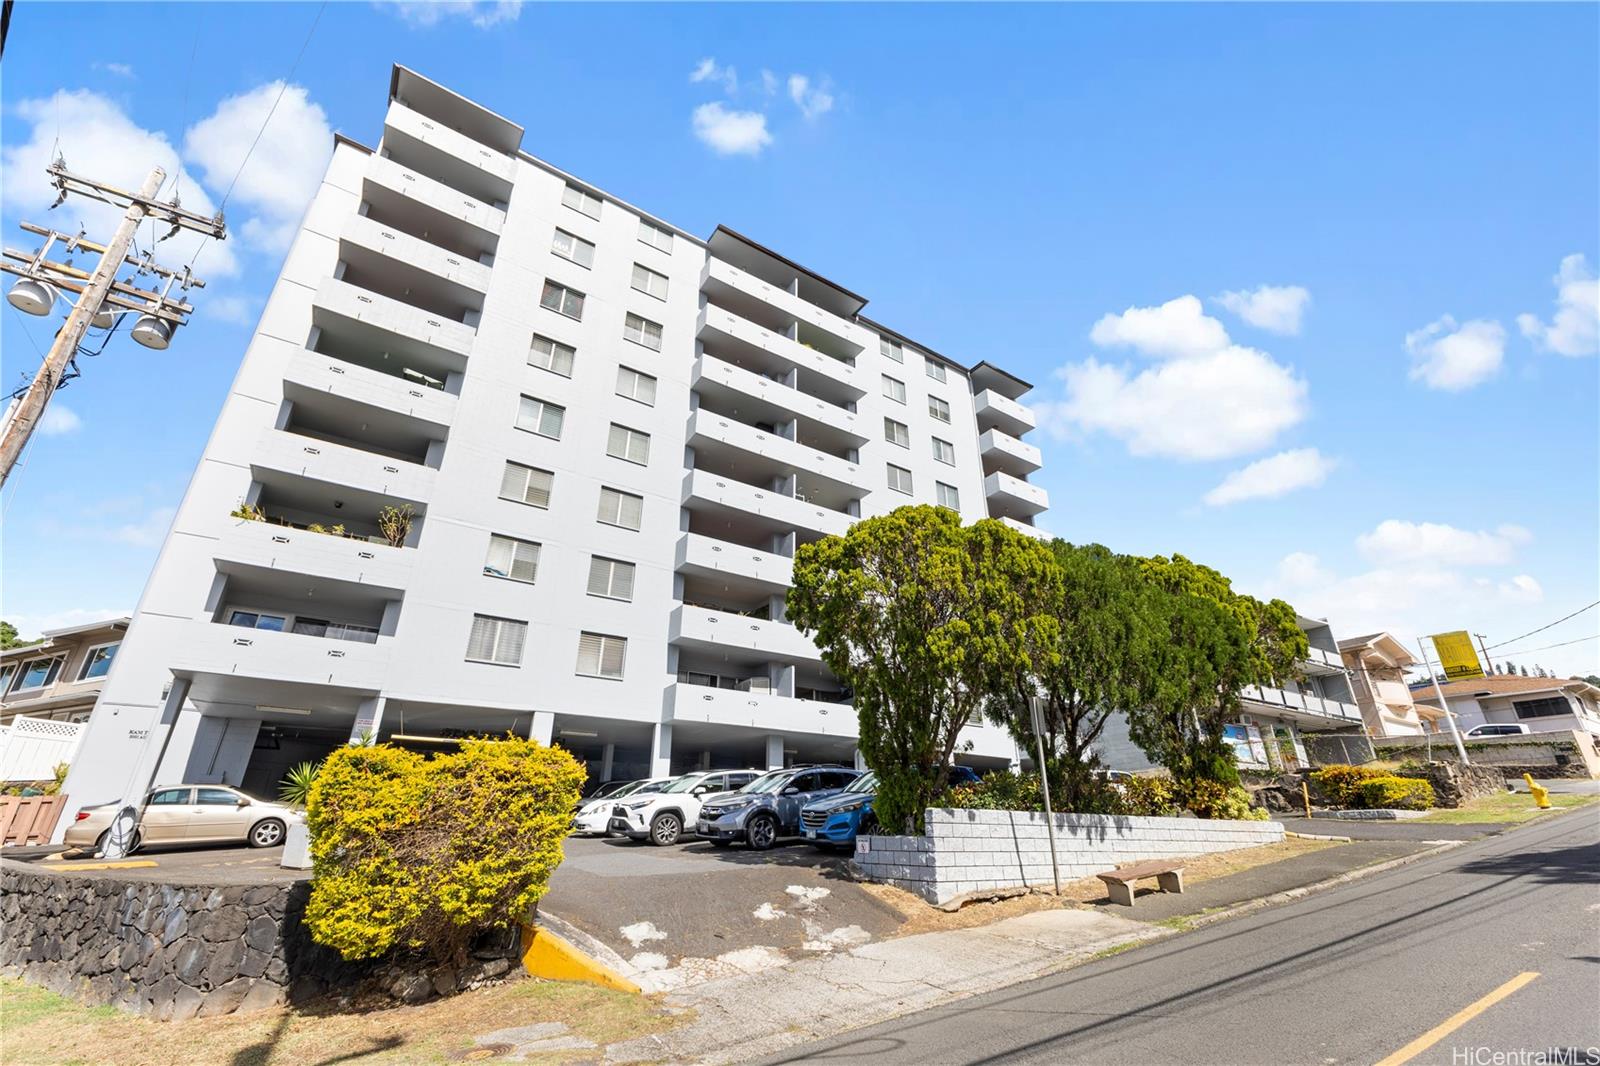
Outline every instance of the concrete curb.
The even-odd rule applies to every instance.
[[[581,982],[635,994],[642,992],[638,985],[585,952],[542,922],[538,925],[523,924],[522,929],[522,961],[524,968],[530,975],[550,980]]]

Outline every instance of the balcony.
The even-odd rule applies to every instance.
[[[861,328],[805,299],[788,289],[770,283],[722,259],[711,256],[703,272],[701,288],[712,299],[726,303],[750,298],[769,304],[785,314],[829,335],[833,345],[843,354],[853,358],[868,346],[870,338]]]
[[[1046,542],[1054,539],[1052,535],[1030,524],[1011,517],[1001,516],[998,521],[1010,528],[1025,535]]]
[[[214,558],[228,567],[250,567],[342,581],[399,593],[408,586],[416,553],[408,549],[393,547],[376,539],[359,538],[315,532],[269,522],[233,519],[216,544]]]
[[[252,454],[252,467],[337,486],[346,486],[388,500],[424,503],[431,498],[437,471],[425,466],[376,454],[348,445],[320,440],[274,428],[262,434]]]
[[[1271,711],[1287,710],[1293,712],[1304,712],[1318,718],[1342,722],[1360,723],[1361,719],[1359,708],[1354,704],[1322,697],[1315,694],[1284,689],[1268,686],[1251,686],[1244,690],[1243,697],[1247,702],[1263,706]]]
[[[757,364],[776,363],[779,369],[797,368],[814,394],[841,405],[861,398],[867,393],[860,383],[861,376],[855,367],[716,305],[707,304],[700,313],[696,337],[709,346],[727,346],[733,353],[742,353]]]
[[[1337,674],[1345,672],[1342,657],[1336,652],[1331,652],[1321,648],[1310,647],[1306,657],[1301,664],[1307,674],[1318,675]]]
[[[410,215],[418,220],[417,224],[439,232],[442,238],[434,243],[463,250],[476,249],[478,253],[495,250],[504,225],[506,213],[388,158],[373,156],[369,161],[362,196],[376,211],[390,215]]]
[[[422,173],[490,205],[504,204],[510,197],[514,184],[517,162],[514,157],[488,147],[453,129],[427,118],[398,101],[393,101],[386,115],[382,146],[385,155],[405,167]]]
[[[702,353],[695,361],[690,386],[704,398],[719,402],[721,406],[743,404],[751,416],[761,421],[778,422],[799,418],[816,424],[809,430],[832,441],[838,446],[856,448],[866,443],[871,438],[861,430],[857,413],[707,353]]]
[[[792,559],[778,554],[746,547],[700,534],[686,533],[681,536],[677,544],[675,570],[682,574],[721,579],[754,590],[771,594],[781,594],[790,586],[792,577]]]
[[[292,633],[243,628],[216,622],[197,622],[169,648],[167,663],[176,674],[198,673],[374,691],[382,690],[390,671],[390,637],[380,637],[372,644]]]
[[[1049,509],[1048,493],[1043,488],[1006,473],[998,471],[986,476],[984,480],[985,495],[988,501],[991,515],[998,517],[1030,517]]]
[[[1035,427],[1036,421],[1033,410],[1014,400],[1009,398],[992,389],[988,389],[978,393],[975,398],[975,411],[980,430],[997,429],[1014,437],[1019,437]]]
[[[986,473],[1001,471],[1023,478],[1042,467],[1042,458],[1040,449],[998,429],[990,428],[980,435],[980,452]]]
[[[731,449],[768,460],[776,469],[806,475],[807,482],[826,481],[843,490],[842,497],[853,498],[859,493],[857,486],[861,480],[859,468],[853,463],[792,440],[702,408],[690,416],[686,431],[686,443],[698,451],[704,448],[716,453]]]
[[[815,644],[788,623],[756,618],[687,604],[683,604],[674,609],[669,622],[669,643],[692,649],[711,652],[732,648],[756,653],[771,661],[819,663],[821,656]]]
[[[419,114],[453,128],[477,142],[506,154],[513,154],[518,151],[524,132],[523,128],[482,105],[464,97],[406,67],[396,65],[392,72],[390,96]]]
[[[491,267],[366,216],[355,215],[348,220],[341,237],[341,258],[353,267],[360,267],[369,272],[389,271],[399,283],[405,284],[413,272],[430,275],[427,281],[437,292],[439,300],[481,311],[483,295],[489,288]]]
[[[435,360],[452,356],[463,358],[469,354],[476,334],[474,327],[365,289],[351,282],[329,278],[319,286],[313,300],[313,321],[318,327],[362,335],[365,340],[399,356],[415,353]],[[352,324],[359,324],[364,330],[349,330]]]
[[[684,505],[714,513],[723,510],[764,519],[777,531],[790,529],[807,531],[815,535],[843,535],[855,520],[848,514],[703,470],[694,470],[685,477],[682,496]]]
[[[457,401],[454,395],[407,378],[307,350],[296,353],[289,361],[284,372],[285,396],[294,401],[305,395],[327,395],[352,406],[380,409],[434,427],[433,434],[442,438],[454,417]]]
[[[674,721],[717,724],[753,728],[780,734],[793,733],[856,736],[857,719],[852,705],[804,699],[765,692],[752,692],[677,682],[670,687],[671,716]]]

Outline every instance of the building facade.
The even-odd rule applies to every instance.
[[[1483,724],[1521,724],[1532,733],[1574,730],[1600,736],[1600,688],[1582,679],[1547,678],[1496,675],[1487,677],[1448,682],[1439,686],[1461,733]],[[1411,690],[1419,709],[1428,709],[1442,718],[1441,700],[1431,681]]]
[[[1415,703],[1405,676],[1406,669],[1420,665],[1403,643],[1389,633],[1381,632],[1338,641],[1338,648],[1349,673],[1366,732],[1373,737],[1416,735],[1438,731],[1444,715],[1434,706]]]
[[[855,758],[856,714],[814,645],[783,619],[794,549],[909,502],[944,504],[969,521],[992,515],[1031,535],[1048,498],[1027,476],[1041,466],[1024,382],[986,362],[966,367],[864,316],[865,299],[726,227],[702,240],[522,151],[520,126],[398,66],[377,150],[338,137],[325,179],[301,226],[160,555],[67,786],[76,802],[110,800],[156,760],[166,721],[174,724],[157,780],[223,782],[270,795],[288,767],[365,734],[426,748],[464,735],[518,733],[561,744],[586,761],[595,778]],[[968,760],[1004,765],[1015,753],[1002,729],[972,726]]]
[[[44,632],[40,643],[0,651],[0,726],[8,726],[17,715],[73,723],[87,722],[106,681],[131,619],[119,617]]]

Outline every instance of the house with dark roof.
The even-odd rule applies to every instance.
[[[1481,724],[1517,723],[1527,726],[1530,732],[1583,731],[1600,736],[1600,688],[1582,679],[1546,678],[1511,676],[1492,676],[1444,683],[1439,687],[1462,732]],[[1433,683],[1412,687],[1411,693],[1418,707],[1440,708],[1440,700]]]

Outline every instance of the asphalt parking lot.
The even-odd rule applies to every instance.
[[[540,906],[540,915],[553,915],[603,944],[635,970],[644,973],[678,967],[714,969],[719,963],[737,968],[760,968],[802,956],[839,950],[878,939],[899,927],[903,916],[844,875],[845,852],[823,852],[803,843],[782,843],[768,851],[751,851],[741,846],[720,849],[700,840],[664,848],[619,839],[569,837],[565,858]]]
[[[40,870],[89,877],[102,876],[125,880],[151,880],[174,884],[235,885],[274,884],[309,878],[312,871],[283,869],[280,865],[283,847],[261,849],[231,846],[191,847],[147,847],[122,860],[96,859],[89,855],[66,859],[59,850],[46,854],[47,849],[32,849],[32,855],[17,855],[17,849],[7,849],[6,857],[27,861]]]

